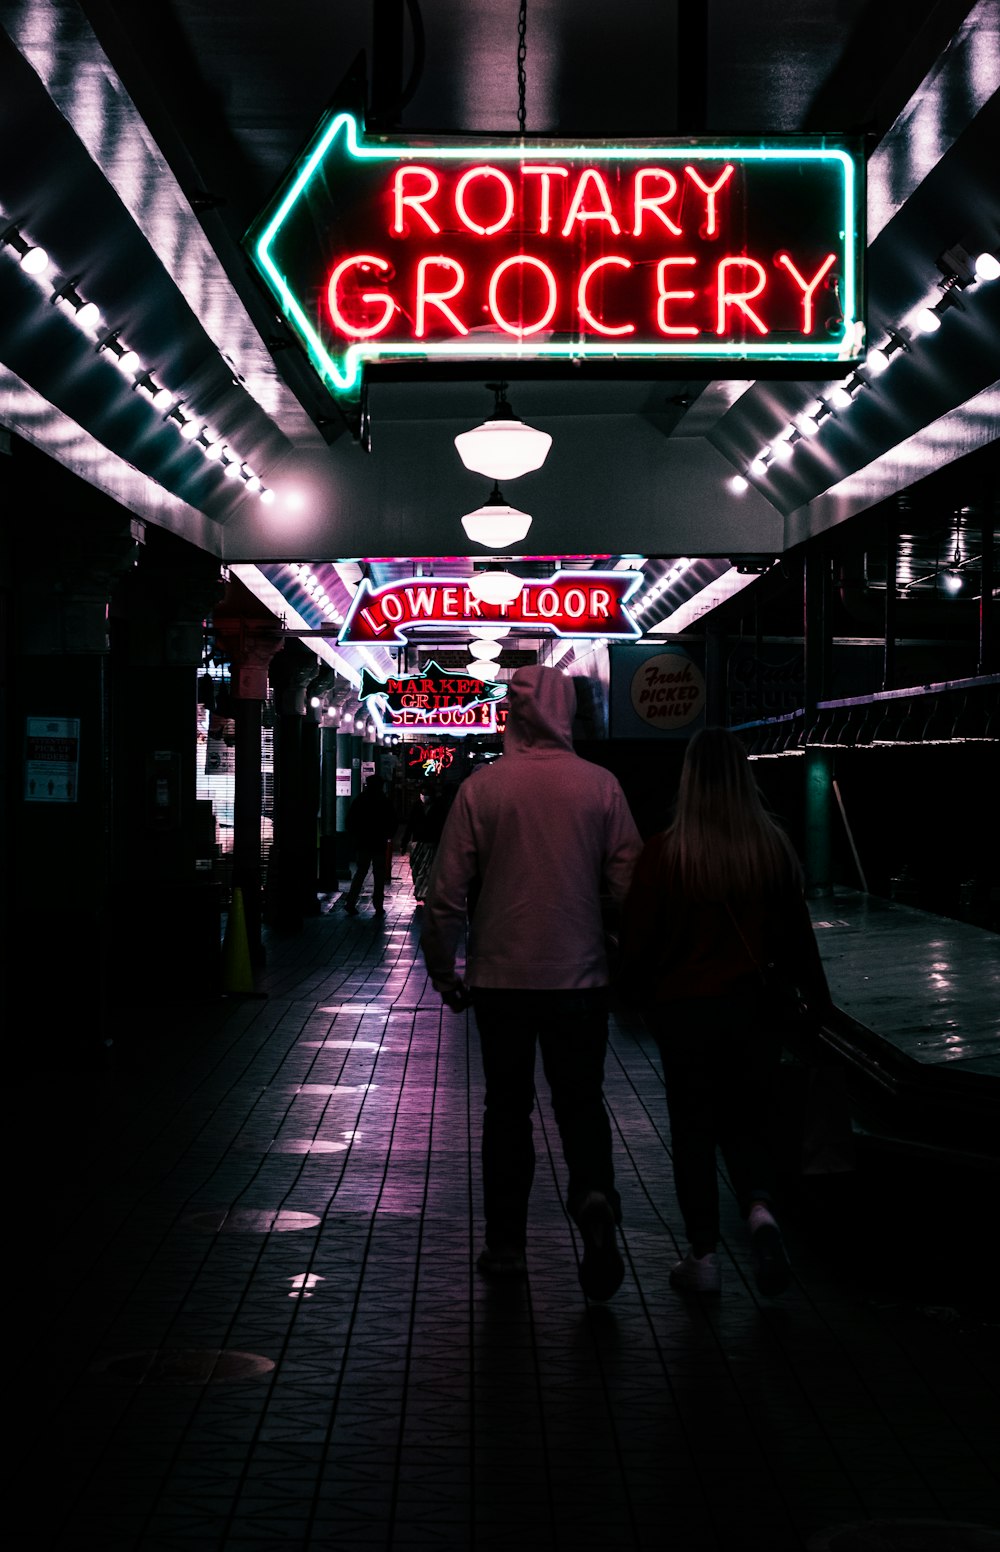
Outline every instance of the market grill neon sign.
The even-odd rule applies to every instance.
[[[385,712],[383,719],[386,727],[395,731],[412,730],[419,733],[451,734],[459,736],[470,733],[482,735],[497,732],[496,709],[492,703],[480,703],[475,705],[457,706],[436,711],[426,711],[415,708],[404,708],[396,712]]]
[[[496,705],[507,693],[507,685],[479,679],[469,674],[449,674],[436,663],[432,663],[420,674],[381,680],[363,669],[359,699],[377,701],[384,726],[395,731],[409,729],[424,733],[483,734],[496,732]]]
[[[505,684],[480,679],[467,674],[451,674],[432,661],[421,674],[380,680],[363,668],[359,699],[378,698],[392,714],[412,709],[430,715],[446,710],[450,711],[494,702],[508,694]]]
[[[642,633],[624,605],[643,577],[638,572],[557,571],[544,580],[526,579],[518,597],[510,604],[489,604],[474,597],[465,578],[430,578],[394,582],[373,590],[366,578],[359,583],[338,639],[344,644],[404,645],[413,627],[462,628],[485,623],[510,623],[526,634],[537,631],[574,638],[634,639]]]
[[[328,116],[306,153],[246,240],[253,261],[325,382],[335,393],[356,390],[365,362],[675,358],[766,361],[850,361],[863,355],[862,219],[863,159],[858,144],[821,137],[643,142],[631,145],[562,142],[438,143],[367,137],[351,113]]]

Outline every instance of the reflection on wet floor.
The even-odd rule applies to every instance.
[[[113,1074],[76,1087],[59,1129],[59,1213],[34,1222],[58,1275],[38,1295],[45,1366],[30,1386],[38,1419],[25,1472],[45,1477],[33,1537],[57,1552],[237,1552],[439,1548],[465,1552],[677,1548],[684,1552],[847,1552],[848,1546],[979,1548],[999,1519],[995,1311],[983,1257],[961,1254],[982,1244],[990,1184],[913,1161],[863,1155],[855,1172],[806,1179],[790,1170],[782,1203],[795,1280],[779,1301],[756,1294],[744,1230],[724,1176],[723,1297],[710,1307],[677,1296],[666,1280],[681,1241],[658,1056],[636,1012],[621,1006],[614,1017],[606,1083],[624,1211],[625,1284],[607,1307],[586,1302],[576,1281],[580,1245],[562,1204],[562,1161],[545,1089],[538,1109],[527,1281],[494,1285],[477,1275],[481,1085],[473,1025],[441,1008],[416,953],[412,898],[398,886],[388,907],[398,935],[373,941],[370,920],[324,911],[292,939],[270,941],[258,998],[179,1008],[156,1027],[136,1008]],[[819,938],[837,993],[874,1018],[885,1005],[903,1029],[931,1019],[907,964],[898,912],[837,898]],[[972,944],[945,934],[933,962],[953,966],[955,998],[978,1007],[979,1024],[962,1023],[963,1054],[944,1057],[947,1032],[925,1059],[983,1063],[966,1052],[986,1040],[988,1017],[963,978]]]
[[[970,1071],[1000,1078],[1000,937],[986,930],[899,904],[845,891],[836,894],[837,920],[828,920],[818,906],[812,911],[830,985],[837,1005],[904,1054],[923,1064],[967,1065]]]

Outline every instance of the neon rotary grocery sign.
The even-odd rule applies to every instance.
[[[431,578],[394,582],[373,590],[365,577],[359,584],[338,638],[344,644],[404,645],[413,629],[423,627],[466,629],[479,624],[498,623],[513,625],[521,634],[543,633],[578,638],[634,639],[642,633],[625,607],[626,600],[643,579],[640,572],[557,571],[544,580],[526,579],[517,598],[508,604],[491,604],[475,598],[465,578]]]
[[[364,363],[585,360],[619,362],[673,358],[761,363],[851,361],[863,355],[863,159],[859,144],[825,137],[790,137],[780,140],[674,140],[629,144],[511,141],[495,143],[404,141],[366,135],[351,113],[331,114],[246,241],[254,263],[323,380],[334,393],[356,393]]]

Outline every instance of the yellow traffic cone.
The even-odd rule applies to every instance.
[[[222,958],[222,991],[227,994],[254,994],[254,989],[246,927],[242,889],[236,885],[232,891],[232,899],[223,941]]]

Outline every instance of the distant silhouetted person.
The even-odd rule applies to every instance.
[[[363,790],[349,807],[346,819],[346,830],[356,846],[356,868],[347,894],[344,898],[344,909],[351,914],[356,914],[359,894],[370,869],[372,873],[373,902],[376,915],[383,915],[388,844],[396,830],[396,817],[394,807],[386,795],[380,778],[372,774],[367,779]]]
[[[410,871],[415,899],[420,904],[425,900],[429,878],[444,822],[446,818],[453,790],[449,791],[440,783],[435,784],[428,782],[421,787],[408,815],[400,843],[400,850],[409,850]]]
[[[579,1283],[590,1298],[606,1299],[618,1289],[625,1271],[616,1236],[621,1204],[615,1187],[610,1123],[604,1106],[603,1080],[608,1028],[608,978],[602,912],[602,890],[620,906],[642,843],[621,788],[612,773],[575,755],[570,738],[577,698],[572,680],[557,669],[535,666],[516,671],[509,684],[509,714],[502,758],[474,772],[459,786],[441,836],[423,913],[422,948],[434,985],[457,1012],[471,999],[480,1038],[485,1084],[482,1156],[486,1244],[476,1264],[485,1274],[524,1275],[528,1204],[535,1164],[532,1125],[537,1040],[568,1169],[567,1207],[584,1241]],[[469,936],[465,982],[456,974],[456,954],[469,919]]]
[[[644,846],[622,914],[621,947],[625,968],[648,986],[647,1015],[661,1053],[671,1131],[675,1189],[690,1248],[669,1276],[673,1287],[706,1295],[720,1292],[717,1145],[748,1226],[755,1277],[760,1292],[772,1296],[788,1285],[790,1268],[774,1209],[775,1167],[772,1133],[775,1090],[783,1036],[761,974],[770,963],[780,966],[820,1018],[830,999],[805,898],[800,866],[788,837],[765,812],[741,741],[726,729],[710,728],[694,734],[685,753],[673,823]]]

